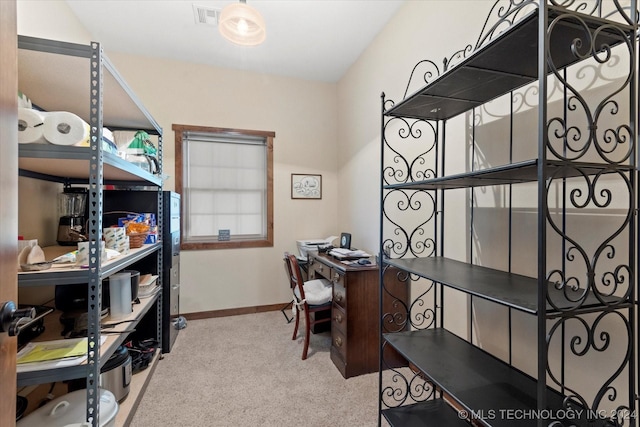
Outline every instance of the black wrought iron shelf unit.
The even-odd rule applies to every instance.
[[[386,268],[396,268],[411,291],[412,299],[407,305],[398,298],[395,312],[381,312],[380,406],[379,425],[384,417],[391,426],[452,426],[476,424],[491,426],[636,426],[638,370],[637,270],[637,90],[638,6],[635,0],[622,4],[618,1],[497,0],[490,9],[478,40],[444,60],[442,67],[427,59],[414,66],[403,100],[396,104],[382,95],[381,235],[381,295],[390,294],[383,281]],[[481,241],[482,249],[506,260],[507,269],[479,264],[472,250],[479,237],[474,221],[476,189],[480,187],[500,188],[501,203],[495,208],[508,211],[505,233],[509,244],[492,250],[492,241]],[[507,140],[491,140],[487,145],[503,147],[509,161],[476,168],[476,133],[483,125],[483,108],[494,103],[508,106],[509,113],[501,117],[509,130]],[[474,338],[474,310],[479,299],[503,308],[507,323],[504,352],[494,356]],[[513,191],[529,191],[531,195],[523,205],[534,218],[535,237],[518,243],[518,248],[529,246],[537,276],[516,273],[531,268],[513,263],[515,242],[513,216],[518,207]],[[529,344],[535,361],[514,360],[512,319],[516,312],[524,314],[536,328],[535,339],[516,338]],[[536,121],[534,137],[514,132],[514,124],[526,115],[517,109],[532,92],[537,103],[522,108]],[[448,121],[466,112],[465,141],[446,142]],[[468,164],[464,173],[445,174],[445,152],[450,146],[465,147],[453,155]],[[445,203],[446,190],[466,189],[464,213],[450,214]],[[390,346],[406,358],[408,368],[391,368],[385,361],[385,348]],[[466,225],[468,235],[463,242],[447,239],[448,221]],[[446,312],[461,316],[470,320],[465,331],[451,331],[445,324]],[[445,255],[445,242],[469,246],[464,262]],[[535,138],[535,159],[514,159],[514,148],[529,144]],[[467,296],[463,308],[448,301],[444,295],[452,292]],[[579,372],[607,371],[603,378],[580,379]],[[602,76],[601,68],[616,68],[620,73],[608,80]],[[424,78],[417,91],[407,94],[415,84],[414,78]],[[579,218],[588,218],[593,229],[586,229]],[[580,67],[584,66],[593,72],[587,77]]]
[[[100,426],[98,399],[100,368],[145,316],[154,316],[155,339],[161,340],[162,292],[141,300],[123,326],[113,330],[123,333],[106,335],[106,340],[101,347],[101,309],[102,281],[137,262],[147,259],[162,278],[162,243],[148,244],[110,261],[101,260],[99,246],[102,239],[103,189],[105,184],[114,184],[122,188],[155,187],[158,191],[158,211],[156,215],[160,236],[162,228],[162,129],[138,99],[105,55],[101,45],[95,42],[86,45],[22,36],[18,36],[18,76],[20,89],[30,97],[37,106],[45,111],[68,111],[77,115],[90,125],[90,147],[62,146],[50,144],[20,144],[18,164],[20,176],[66,184],[82,184],[87,186],[89,211],[87,226],[91,252],[98,255],[89,258],[88,269],[53,268],[42,272],[18,273],[18,287],[25,287],[78,284],[88,284],[87,333],[89,353],[83,365],[18,373],[18,386],[83,378],[87,380],[86,420],[93,426]],[[113,130],[144,130],[158,139],[158,169],[154,175],[102,148],[103,126]],[[128,396],[128,400],[141,400],[139,396]],[[119,419],[125,419],[127,414],[119,414]],[[145,385],[150,376],[145,376]]]

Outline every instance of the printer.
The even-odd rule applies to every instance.
[[[320,249],[326,248],[332,245],[332,243],[338,236],[331,236],[324,239],[320,238],[316,239],[312,239],[296,240],[298,252],[299,252],[299,258],[303,260],[307,260],[307,255],[309,251],[317,251]]]

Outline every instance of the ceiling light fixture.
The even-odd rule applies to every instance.
[[[239,3],[233,3],[227,6],[222,10],[219,21],[219,30],[222,36],[228,40],[238,45],[251,46],[258,45],[264,41],[266,37],[265,25],[264,20],[258,11],[246,4],[246,0],[239,0]]]

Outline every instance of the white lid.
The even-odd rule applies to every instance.
[[[66,394],[55,399],[25,417],[16,423],[16,427],[39,427],[43,426],[52,427],[68,427],[89,425],[85,423],[86,413],[86,406],[87,392],[83,389]],[[100,389],[100,426],[105,426],[116,418],[118,410],[118,405],[114,395],[109,391],[105,389]]]

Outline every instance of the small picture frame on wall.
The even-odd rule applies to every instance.
[[[322,199],[322,176],[318,174],[291,174],[291,199]]]

